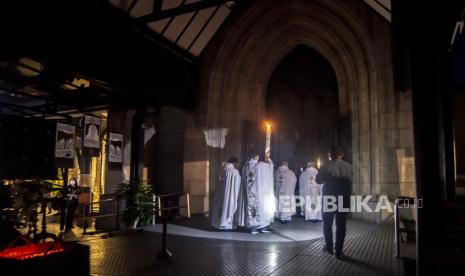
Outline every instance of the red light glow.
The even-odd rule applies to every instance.
[[[45,242],[38,244],[32,244],[24,246],[20,246],[7,249],[0,253],[0,258],[6,258],[20,260],[24,260],[33,258],[46,256],[51,254],[55,254],[64,251],[64,246],[59,242],[53,243],[55,242]]]

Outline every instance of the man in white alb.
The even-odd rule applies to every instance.
[[[288,222],[292,220],[292,216],[296,213],[291,210],[293,204],[290,203],[294,198],[297,179],[295,174],[288,166],[288,161],[282,161],[280,167],[276,170],[274,178],[275,183],[276,207],[276,211],[275,215],[278,220],[283,224]]]
[[[238,225],[248,228],[251,232],[251,234],[266,233],[270,232],[269,226],[273,219],[275,204],[273,181],[273,163],[268,152],[265,156],[263,161],[259,162],[259,158],[258,154],[253,154],[250,160],[245,163],[242,170],[242,184],[238,202],[237,221]]]
[[[300,195],[305,198],[305,204],[303,207],[303,215],[305,216],[305,220],[309,220],[313,222],[318,222],[322,220],[321,207],[321,203],[322,185],[317,184],[315,180],[317,176],[318,172],[313,161],[307,162],[307,169],[300,174],[299,181],[299,187]]]
[[[231,157],[223,168],[224,170],[219,182],[214,192],[211,216],[211,222],[212,226],[220,230],[231,230],[236,228],[234,221],[234,217],[237,207],[237,203],[241,182],[241,177],[236,167],[238,163],[238,159],[235,157]]]

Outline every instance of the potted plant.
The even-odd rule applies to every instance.
[[[149,225],[153,223],[153,193],[151,185],[150,185],[145,182],[141,182],[137,183],[121,183],[117,191],[118,198],[125,200],[125,207],[123,210],[123,221],[127,226],[135,229],[140,226],[144,226]]]
[[[0,220],[1,226],[8,227],[7,231],[2,231],[2,242],[0,242],[0,266],[4,275],[22,275],[30,274],[31,271],[39,271],[43,274],[46,273],[56,275],[69,273],[69,268],[73,267],[73,275],[89,275],[90,271],[90,249],[88,245],[84,245],[77,242],[66,242],[58,240],[51,241],[47,241],[39,239],[36,240],[38,215],[37,209],[43,201],[45,195],[53,188],[54,184],[46,181],[38,180],[15,180],[7,187],[0,182],[0,194],[2,211],[0,213]],[[27,233],[23,235],[15,229],[22,229]]]
[[[17,228],[21,228],[26,230],[26,235],[30,236],[36,234],[37,230],[38,215],[37,208],[42,201],[46,193],[48,193],[53,186],[53,184],[49,182],[40,180],[14,180],[11,186],[11,192],[13,196],[13,207],[16,218]]]

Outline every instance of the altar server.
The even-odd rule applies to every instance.
[[[234,221],[234,216],[237,209],[237,204],[241,181],[241,177],[236,167],[238,164],[238,159],[235,157],[231,157],[223,168],[223,172],[219,182],[214,192],[211,219],[212,226],[221,230],[231,230],[236,228]]]

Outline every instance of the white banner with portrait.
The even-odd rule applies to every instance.
[[[98,149],[100,148],[100,137],[101,125],[100,118],[89,116],[85,116],[84,123],[84,138],[83,146],[87,148],[91,148]]]
[[[112,133],[110,131],[109,136],[109,162],[116,163],[122,163],[123,161],[123,136],[122,134]]]
[[[59,158],[74,159],[74,152],[75,130],[75,126],[61,123],[57,123],[56,133],[55,152],[55,157]]]

